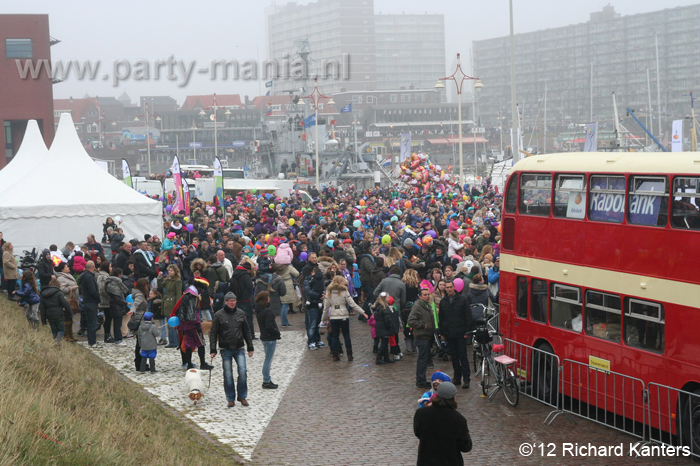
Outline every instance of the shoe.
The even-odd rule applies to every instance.
[[[255,335],[254,337],[253,335],[252,340],[258,340],[258,339]]]
[[[204,363],[200,365],[200,369],[203,370],[213,370],[214,368],[214,366],[207,363]]]
[[[101,349],[104,347],[98,343],[95,344],[87,346],[91,349]]]
[[[336,353],[335,351],[331,353],[333,362],[337,362],[340,361],[339,355],[337,351]]]
[[[175,345],[169,345],[165,346],[165,348],[177,348],[177,346]]]
[[[115,343],[114,337],[108,336],[104,339],[104,343]]]
[[[77,334],[79,337],[83,336],[84,332],[83,329],[80,329]]]
[[[395,355],[394,357],[394,361],[398,361],[401,360],[401,356],[399,355]]]
[[[316,343],[316,346],[319,348],[323,348],[327,346],[327,345],[320,341]]]
[[[376,365],[383,365],[388,363],[384,361],[380,359],[376,361]]]
[[[119,341],[114,343],[114,346],[127,346],[126,342],[125,342],[122,340]]]
[[[470,381],[471,380],[467,379],[463,382],[462,387],[464,389],[469,389],[470,387]]]
[[[309,350],[317,350],[318,348],[315,343],[312,343],[308,345]]]
[[[419,388],[425,389],[426,388],[431,388],[431,386],[430,382],[424,381],[422,382],[416,382],[416,387]]]
[[[428,365],[428,369],[434,369],[434,365],[433,363],[429,363]]]
[[[229,407],[230,408],[235,406],[235,401],[229,401],[227,405],[227,407]]]
[[[241,404],[241,405],[245,407],[249,406],[249,405],[248,401],[244,398],[237,398],[237,399]]]
[[[162,339],[161,338],[158,342],[159,347],[160,346],[165,345],[167,345],[167,341],[166,341]]]
[[[278,387],[278,385],[273,383],[274,382],[269,382],[267,383],[263,383],[262,386],[263,389],[277,389]]]
[[[399,354],[398,352],[398,357],[401,358],[405,357],[404,356],[404,355],[401,351]]]
[[[129,339],[134,338],[134,335],[132,334],[128,334],[122,338]]]

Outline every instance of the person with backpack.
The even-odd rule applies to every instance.
[[[466,298],[467,309],[471,310],[472,319],[475,321],[479,321],[484,320],[486,316],[482,315],[485,311],[484,307],[488,307],[490,298],[493,302],[497,301],[496,297],[492,295],[488,288],[488,285],[484,283],[483,278],[481,274],[475,274],[472,279],[472,283],[470,283]]]
[[[253,340],[255,340],[253,298],[253,292],[255,287],[252,278],[252,267],[250,262],[246,260],[240,263],[236,268],[229,282],[228,290],[237,296],[237,308],[244,311]]]
[[[179,268],[175,265],[170,264],[167,268],[167,276],[164,277],[162,271],[158,279],[158,287],[162,292],[162,313],[163,317],[159,323],[161,326],[166,325],[167,319],[170,315],[175,305],[181,297],[183,289]],[[165,348],[174,348],[178,346],[179,342],[177,329],[168,327],[168,344]]]
[[[281,305],[280,315],[282,327],[291,326],[288,319],[288,315],[289,311],[293,306],[298,297],[295,290],[295,281],[300,274],[294,267],[288,264],[278,265],[277,274],[284,282],[286,293],[280,297]]]
[[[107,312],[110,314],[113,325],[114,331],[113,341],[116,346],[127,346],[123,340],[124,334],[122,327],[124,317],[129,311],[125,300],[128,290],[121,280],[122,271],[119,267],[114,267],[110,275],[104,279],[104,291],[108,297],[108,308]],[[109,332],[109,328],[105,328],[105,333]]]

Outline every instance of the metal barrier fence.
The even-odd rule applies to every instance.
[[[654,383],[648,383],[647,388],[648,399],[646,405],[647,411],[649,441],[687,449],[680,452],[679,455],[700,457],[700,406],[700,394],[686,391],[667,386]]]
[[[505,338],[504,338],[505,354],[516,360],[513,369],[520,382],[520,393],[559,410],[560,401],[559,390],[559,377],[560,359],[554,354]]]
[[[562,413],[569,413],[595,422],[645,440],[647,427],[645,413],[646,393],[644,384],[642,380],[568,359],[563,359],[561,367],[561,375],[560,379],[562,395],[569,396],[568,404],[562,399],[559,411],[549,420],[548,424],[552,423],[557,416]]]

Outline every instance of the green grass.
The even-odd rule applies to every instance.
[[[81,465],[193,465],[239,465],[228,448],[209,442],[198,433],[190,422],[182,419],[160,405],[134,385],[120,378],[114,370],[102,363],[82,347],[64,342],[60,349],[55,347],[48,325],[37,332],[30,330],[22,309],[0,297],[0,389],[0,466]]]

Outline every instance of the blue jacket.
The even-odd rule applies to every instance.
[[[22,298],[19,304],[27,304],[32,305],[40,303],[40,298],[38,294],[34,290],[29,283],[23,283],[21,290],[16,291],[16,294]]]

